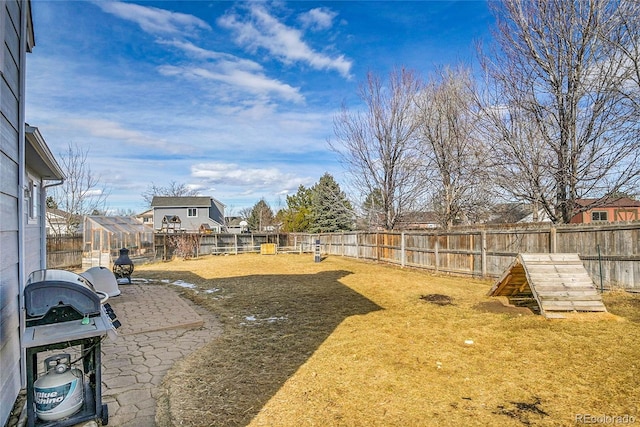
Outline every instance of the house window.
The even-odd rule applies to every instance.
[[[591,218],[593,222],[597,222],[608,221],[608,212],[606,211],[595,211],[591,213]]]
[[[197,209],[195,208],[188,208],[187,218],[188,217],[197,217]]]

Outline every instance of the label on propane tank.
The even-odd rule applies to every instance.
[[[59,406],[64,401],[66,397],[72,395],[78,384],[78,380],[74,378],[71,382],[63,384],[59,386],[43,388],[35,388],[35,396],[36,412],[45,412],[50,411]],[[59,408],[61,410],[66,409],[63,407],[72,406],[77,402],[71,402],[67,401],[66,404]]]

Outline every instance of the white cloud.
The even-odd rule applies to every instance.
[[[192,56],[199,59],[205,59],[219,61],[219,63],[231,64],[235,67],[249,70],[262,71],[263,69],[262,65],[254,61],[238,57],[234,55],[222,52],[208,50],[195,45],[191,42],[178,40],[158,40],[156,43],[175,47]]]
[[[198,28],[208,30],[212,29],[206,22],[192,15],[174,12],[163,9],[135,4],[116,1],[95,1],[95,4],[105,12],[126,20],[136,23],[146,32],[154,34],[174,34],[178,33],[189,35]]]
[[[189,42],[177,40],[158,40],[159,44],[176,47],[194,58],[208,61],[195,65],[184,65],[180,66],[168,65],[158,67],[159,72],[166,76],[181,76],[198,80],[216,81],[246,92],[268,99],[270,94],[274,94],[283,99],[298,103],[304,102],[304,98],[300,93],[299,89],[274,79],[269,78],[264,74],[262,65],[254,61],[237,57],[231,54],[204,49]],[[224,96],[217,95],[219,100],[224,102]],[[238,102],[235,97],[226,102]]]
[[[345,77],[349,77],[352,63],[342,55],[332,57],[316,51],[303,41],[303,34],[300,30],[289,27],[279,21],[266,10],[262,4],[251,4],[248,17],[243,17],[238,14],[230,13],[220,18],[217,23],[225,28],[235,32],[236,42],[254,52],[261,48],[265,49],[285,63],[303,62],[316,69],[323,70],[335,70]]]
[[[107,139],[149,148],[148,147],[170,151],[177,151],[178,147],[173,147],[164,140],[148,135],[136,130],[125,129],[121,124],[113,121],[101,119],[80,118],[66,119],[70,126],[78,130],[83,130],[88,133],[91,137]]]
[[[322,30],[326,29],[331,28],[333,24],[333,20],[337,15],[337,13],[327,8],[322,7],[312,9],[300,15],[299,19],[302,23],[304,27],[309,28],[313,30]]]
[[[189,78],[217,81],[256,95],[261,95],[266,97],[270,94],[275,94],[284,99],[298,103],[305,101],[298,89],[284,83],[269,78],[261,74],[253,73],[240,68],[235,68],[233,63],[224,62],[220,64],[208,66],[182,66],[166,65],[158,68],[160,73],[166,76],[181,76]]]
[[[303,178],[290,173],[286,173],[274,167],[266,168],[261,168],[241,167],[234,163],[210,162],[192,165],[191,170],[191,176],[205,181],[210,185],[235,186],[252,189],[249,191],[255,191],[261,189],[270,189],[274,194],[279,193],[286,193],[296,188],[302,184],[306,184],[312,179],[308,178]]]

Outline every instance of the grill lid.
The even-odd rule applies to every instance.
[[[55,323],[91,317],[99,316],[101,309],[100,297],[86,279],[74,273],[62,270],[40,270],[31,274],[24,291],[27,326],[31,326]]]

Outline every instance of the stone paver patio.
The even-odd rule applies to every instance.
[[[105,340],[102,347],[102,374],[103,386],[102,391],[103,403],[108,404],[109,416],[109,426],[155,427],[156,402],[160,393],[159,386],[164,376],[177,360],[189,354],[220,335],[221,327],[217,319],[212,314],[180,297],[176,290],[171,289],[171,285],[162,286],[139,284],[120,284],[121,295],[110,299],[110,303],[122,324],[117,338]]]

